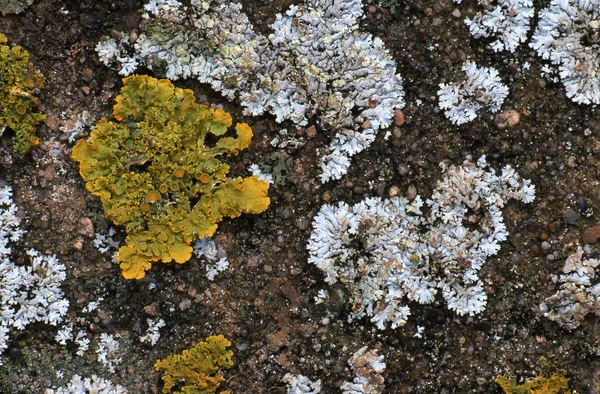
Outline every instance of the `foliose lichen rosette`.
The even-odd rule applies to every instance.
[[[80,172],[89,191],[100,197],[107,218],[125,227],[127,233],[126,244],[119,249],[117,258],[126,279],[141,279],[156,261],[183,263],[190,259],[193,249],[190,244],[197,239],[213,235],[223,217],[236,217],[243,213],[260,213],[269,206],[268,184],[255,176],[228,179],[229,165],[219,160],[224,156],[232,156],[249,146],[253,132],[247,124],[239,123],[235,126],[237,137],[225,136],[232,123],[232,117],[222,110],[197,104],[192,90],[175,88],[170,81],[135,75],[123,80],[124,84],[113,111],[115,121],[101,120],[91,134],[89,141],[80,140],[73,150],[73,158],[80,163]],[[207,147],[207,139],[212,142]]]

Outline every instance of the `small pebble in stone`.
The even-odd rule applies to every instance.
[[[405,117],[401,109],[396,109],[394,113],[394,124],[399,127],[403,125],[405,121]]]
[[[390,197],[394,197],[398,195],[399,193],[399,188],[395,186],[390,187],[390,188],[388,192],[388,196]]]
[[[326,326],[330,324],[330,319],[327,317],[326,317],[322,319],[320,323],[322,324],[320,325]]]
[[[579,216],[576,211],[575,211],[571,209],[567,209],[567,210],[563,216],[563,219],[566,224],[576,226],[579,224]]]
[[[413,200],[416,198],[417,194],[417,190],[415,186],[413,185],[409,185],[407,193],[407,198],[412,201]]]
[[[404,176],[408,174],[409,172],[409,167],[405,164],[401,164],[398,166],[398,170],[397,170],[399,175]]]
[[[265,265],[263,268],[266,273],[271,273],[273,270],[272,266],[268,265]]]
[[[545,241],[543,242],[542,242],[541,246],[543,250],[547,250],[551,248],[551,247],[550,243],[549,243]]]
[[[583,250],[585,254],[589,256],[590,254],[591,256],[592,252],[590,245],[586,244],[585,246],[584,244]]]
[[[517,125],[520,121],[520,115],[518,111],[514,110],[508,110],[498,113],[495,117],[494,122],[496,126],[500,129],[504,129],[508,127],[513,127]]]
[[[457,8],[453,10],[452,15],[452,16],[456,18],[460,18],[461,17],[461,13],[459,9]]]
[[[550,254],[546,257],[547,259],[548,260],[553,261],[555,258],[556,257],[552,254]]]
[[[179,308],[181,311],[185,311],[187,309],[191,306],[191,300],[188,298],[184,298],[179,304]]]
[[[587,203],[585,197],[581,196],[580,195],[577,199],[577,207],[580,212],[585,212],[587,209]]]
[[[548,235],[546,233],[542,232],[541,234],[540,232],[539,239],[542,241],[546,241],[548,239]]]
[[[537,257],[540,256],[541,252],[541,249],[539,245],[535,244],[534,244],[530,246],[530,252],[531,252],[533,256]]]

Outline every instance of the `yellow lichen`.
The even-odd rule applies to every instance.
[[[26,154],[35,146],[39,144],[39,140],[35,133],[37,124],[46,118],[42,113],[34,112],[38,100],[33,94],[44,85],[44,76],[37,72],[29,60],[29,54],[19,46],[10,47],[6,45],[0,45],[0,136],[7,127],[15,132],[13,139],[13,148],[17,153]],[[7,40],[6,35],[0,34],[0,44],[5,44]]]
[[[249,145],[253,133],[247,124],[236,124],[237,137],[223,136],[232,124],[231,116],[224,111],[196,104],[192,90],[176,89],[170,81],[135,75],[124,79],[124,84],[113,111],[116,122],[101,120],[91,134],[89,142],[82,140],[73,149],[73,158],[80,163],[80,172],[89,191],[100,197],[107,217],[118,225],[124,225],[127,232],[126,245],[120,248],[117,257],[120,262],[124,278],[140,280],[155,261],[185,263],[192,255],[191,243],[197,239],[213,235],[223,217],[236,217],[243,213],[259,213],[267,208],[270,201],[267,196],[268,184],[256,177],[228,179],[229,166],[219,159],[223,156],[233,156]],[[218,138],[213,147],[205,146],[205,138],[210,134]]]
[[[495,382],[499,384],[506,394],[570,394],[571,392],[568,388],[569,378],[568,380],[566,370],[561,370],[554,374],[545,373],[533,380],[528,381],[522,384],[518,385],[514,376],[500,376],[495,379]]]
[[[222,335],[209,337],[192,348],[184,351],[180,354],[172,355],[163,360],[159,360],[154,364],[157,371],[162,369],[165,371],[162,379],[164,383],[163,394],[211,394],[218,388],[223,380],[220,370],[231,368],[233,364],[232,360],[233,352],[226,349],[232,344]],[[177,391],[173,391],[175,387],[182,387]],[[221,392],[225,394],[230,392]]]

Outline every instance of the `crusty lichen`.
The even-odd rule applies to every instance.
[[[155,364],[156,371],[165,369],[163,377],[164,386],[162,390],[162,394],[211,394],[218,388],[223,380],[223,376],[219,371],[230,368],[234,365],[232,360],[233,352],[227,348],[232,344],[222,335],[209,337],[192,348],[184,351],[180,354],[174,354],[163,360],[158,360]],[[179,391],[174,391],[177,387],[181,387]]]
[[[117,257],[126,279],[141,279],[155,261],[184,263],[190,259],[193,250],[190,244],[197,239],[213,235],[223,217],[238,217],[242,212],[258,213],[266,209],[270,201],[267,196],[268,184],[255,177],[228,179],[229,165],[220,161],[218,157],[235,155],[249,145],[252,134],[250,127],[243,123],[236,124],[237,138],[224,136],[232,122],[231,116],[222,110],[210,108],[196,103],[192,90],[176,89],[170,81],[137,75],[123,79],[124,84],[113,111],[117,122],[101,120],[92,132],[89,142],[82,140],[73,148],[73,158],[80,163],[80,172],[89,191],[101,198],[106,216],[116,224],[125,226],[127,232],[126,245],[120,248]],[[208,137],[218,139],[214,146],[208,147],[204,140]]]
[[[35,133],[37,124],[46,118],[43,114],[33,111],[39,101],[34,95],[38,89],[44,86],[44,76],[37,72],[29,60],[29,53],[18,46],[11,47],[5,44],[7,40],[6,36],[0,33],[0,67],[1,71],[0,76],[0,136],[7,127],[15,132],[13,139],[15,151],[24,154],[28,152],[40,142]]]
[[[522,384],[517,384],[516,378],[513,376],[498,376],[495,380],[500,386],[506,394],[570,394],[571,392],[568,388],[569,378],[568,380],[566,370],[561,370],[554,374],[545,373],[533,380],[530,380]]]
[[[17,14],[21,13],[24,9],[33,4],[34,0],[0,0],[0,11],[2,15],[13,14]]]

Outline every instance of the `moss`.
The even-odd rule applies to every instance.
[[[92,132],[89,142],[82,140],[73,148],[73,158],[80,163],[80,172],[89,191],[101,198],[106,216],[116,224],[125,226],[127,232],[126,245],[120,248],[117,256],[125,279],[141,279],[155,261],[184,263],[190,259],[192,252],[191,243],[197,239],[213,235],[223,217],[237,217],[243,212],[258,213],[266,209],[271,201],[267,198],[268,184],[255,177],[228,179],[229,166],[220,160],[224,156],[233,156],[249,145],[252,135],[250,127],[243,123],[235,125],[237,137],[224,136],[232,124],[231,116],[224,111],[197,104],[191,90],[177,89],[167,80],[159,80],[145,76],[134,76],[123,79],[124,84],[113,111],[116,122],[101,120]],[[218,140],[209,148],[205,140],[210,135]]]
[[[37,72],[29,60],[29,54],[19,46],[10,47],[4,44],[8,41],[5,35],[0,34],[0,100],[1,104],[0,115],[0,136],[6,127],[12,129],[15,133],[13,138],[14,150],[22,154],[26,154],[35,146],[39,144],[39,140],[35,133],[37,124],[46,118],[43,114],[34,111],[38,101],[34,95],[38,89],[44,86],[44,76]]]
[[[566,370],[561,370],[554,374],[545,373],[533,380],[531,380],[519,385],[516,382],[516,378],[512,376],[499,376],[494,380],[499,384],[506,394],[570,394],[571,392],[568,388],[569,378],[568,380]]]
[[[233,364],[232,360],[233,352],[226,349],[232,344],[222,335],[209,337],[192,348],[184,351],[180,354],[172,355],[163,360],[159,360],[154,364],[157,371],[163,369],[165,372],[162,378],[164,385],[162,392],[166,394],[209,394],[215,391],[223,380],[220,370],[231,368]],[[177,391],[173,391],[175,387],[182,387]]]

